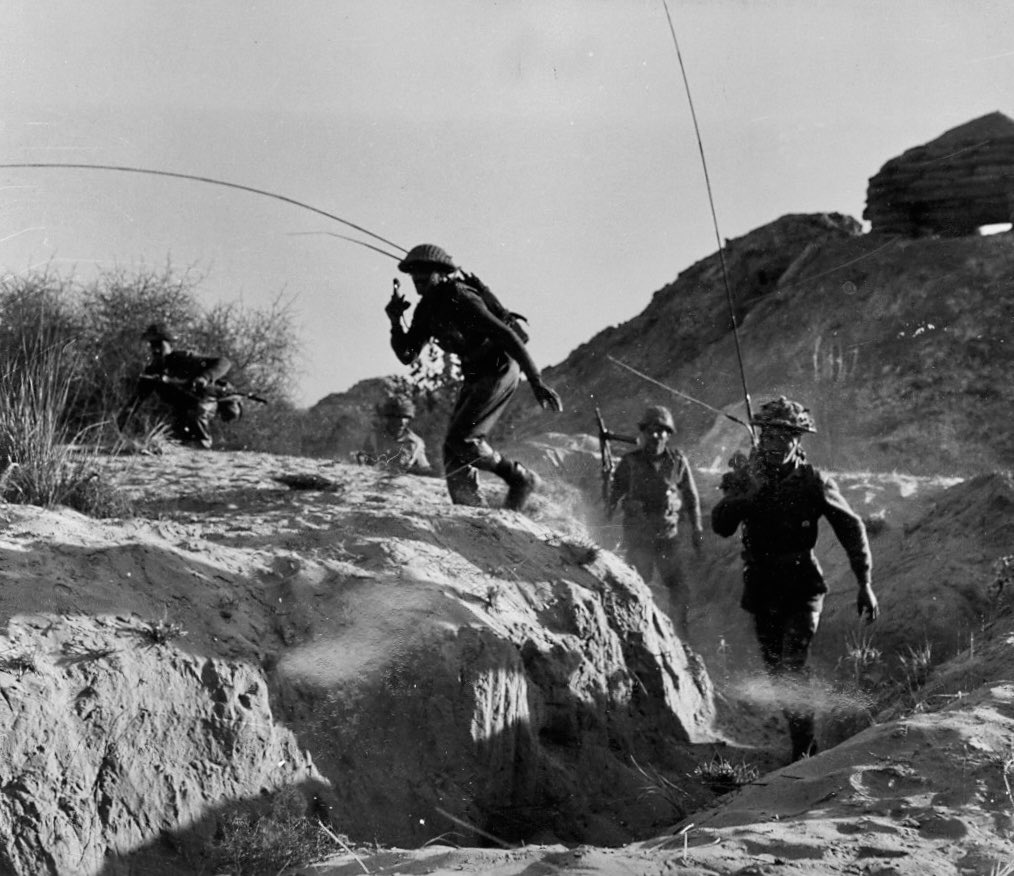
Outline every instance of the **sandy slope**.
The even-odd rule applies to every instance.
[[[520,533],[514,547],[489,538],[463,518],[500,511],[464,511],[459,526],[438,481],[383,477],[370,470],[265,454],[173,452],[165,457],[108,460],[113,477],[140,499],[145,516],[132,521],[94,521],[66,511],[2,508],[3,608],[5,620],[79,614],[177,621],[188,631],[183,649],[261,665],[297,660],[308,672],[321,665],[305,644],[306,614],[294,600],[293,580],[312,596],[314,563],[347,563],[347,574],[368,576],[383,556],[396,559],[410,576],[434,561],[449,584],[456,574],[453,554],[401,555],[402,545],[393,529],[389,545],[367,533],[336,542],[331,527],[354,495],[365,521],[370,510],[405,504],[404,512],[474,564],[494,569],[525,561],[523,556],[506,556],[544,524],[574,531],[575,508],[568,508],[566,491],[536,503],[531,521],[513,514],[502,519]],[[560,845],[481,849],[431,845],[412,851],[357,852],[296,873],[666,873],[991,874],[994,866],[1014,861],[1014,773],[1014,674],[1011,670],[1014,622],[999,605],[974,642],[939,669],[924,688],[845,743],[805,762],[783,767],[659,831],[658,839],[606,849],[607,838],[572,848]],[[906,601],[930,602],[956,579],[968,590],[984,590],[983,571],[1009,541],[1014,518],[1009,479],[994,476],[954,485],[867,475],[850,480],[855,495],[872,495],[870,510],[884,506],[890,525],[874,544],[885,607],[903,617]],[[714,653],[708,658],[722,701],[716,733],[743,747],[712,749],[775,767],[779,758],[763,747],[782,742],[776,708],[748,667],[718,665]],[[703,574],[724,579],[735,570],[735,546],[699,565]],[[345,668],[366,665],[371,642],[349,643]],[[291,490],[277,478],[320,477],[323,490]],[[717,602],[699,615],[735,617],[735,604]],[[284,637],[304,645],[285,657]],[[409,619],[425,619],[406,605]]]

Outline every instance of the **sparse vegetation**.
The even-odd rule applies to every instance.
[[[258,807],[257,811],[238,807],[228,812],[222,817],[214,840],[207,850],[215,872],[225,869],[234,876],[261,876],[265,874],[275,874],[288,867],[304,866],[319,861],[328,855],[348,846],[346,841],[311,818],[306,811],[306,804],[299,789],[287,788],[272,794],[265,807]]]
[[[698,764],[693,771],[693,776],[717,793],[726,793],[746,784],[756,781],[759,777],[759,771],[756,766],[749,764],[744,760],[738,763],[734,763],[716,753],[711,760]]]
[[[104,478],[96,463],[97,448],[90,441],[95,429],[75,430],[72,424],[73,388],[79,353],[72,341],[59,341],[45,319],[45,312],[39,311],[35,325],[29,325],[14,346],[0,350],[0,496],[4,501],[45,506],[65,505],[95,517],[129,516],[130,505]]]
[[[182,624],[168,620],[168,609],[160,620],[144,622],[136,629],[136,633],[151,646],[167,644],[177,639],[185,637],[187,633]]]

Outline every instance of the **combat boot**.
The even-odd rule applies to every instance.
[[[503,461],[496,472],[508,483],[508,491],[504,505],[506,509],[519,511],[523,510],[531,494],[540,487],[541,482],[537,475],[519,463]]]
[[[788,720],[789,731],[792,747],[792,761],[794,762],[803,758],[813,756],[819,751],[815,738],[814,717],[810,715],[786,712],[786,716]]]

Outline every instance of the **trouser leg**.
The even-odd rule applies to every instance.
[[[764,606],[754,615],[756,632],[762,658],[769,673],[775,678],[788,682],[788,701],[783,710],[789,727],[793,760],[816,753],[814,712],[808,703],[806,688],[809,681],[808,659],[813,639],[818,627],[824,596],[816,596],[804,604],[790,607]]]
[[[659,539],[656,548],[656,562],[661,581],[668,591],[668,609],[669,615],[680,637],[687,640],[689,633],[689,613],[690,595],[681,555],[678,550],[675,538]]]
[[[493,472],[507,479],[503,457],[492,448],[486,437],[502,414],[517,388],[520,374],[518,364],[506,358],[499,370],[493,373],[465,379],[452,412],[443,449],[445,476],[452,501],[456,504],[482,504],[478,483],[478,470]]]
[[[185,407],[176,409],[173,424],[173,435],[183,443],[209,450],[213,444],[210,429],[210,423],[215,411],[216,402],[212,399],[189,404]]]

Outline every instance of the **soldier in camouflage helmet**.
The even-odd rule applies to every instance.
[[[410,304],[396,289],[385,309],[391,323],[391,347],[402,364],[411,364],[430,340],[459,359],[463,380],[450,420],[443,449],[445,476],[451,500],[456,504],[485,505],[478,483],[478,470],[494,473],[508,484],[506,507],[520,511],[538,483],[537,476],[518,462],[507,460],[491,447],[486,438],[518,388],[521,371],[527,376],[530,388],[541,406],[556,411],[563,410],[559,395],[544,383],[516,328],[511,326],[511,317],[478,278],[462,275],[446,251],[432,244],[422,244],[412,249],[399,264],[400,271],[410,274],[420,299],[407,330],[401,324],[401,317]]]
[[[432,467],[426,455],[426,449],[424,440],[408,427],[415,414],[415,404],[409,399],[400,395],[389,395],[377,409],[378,421],[366,439],[362,449],[355,455],[360,464],[377,466],[408,474],[433,475]]]
[[[813,550],[817,539],[819,517],[825,517],[846,553],[858,584],[857,608],[859,615],[875,621],[879,611],[871,580],[872,561],[864,524],[842,495],[834,481],[807,463],[800,445],[802,435],[816,431],[812,417],[804,406],[783,397],[764,404],[752,423],[760,429],[759,443],[749,458],[722,477],[723,497],[712,510],[712,528],[719,536],[730,537],[741,526],[744,570],[743,608],[752,614],[764,664],[773,676],[805,680],[807,659],[828,589]],[[813,712],[802,704],[805,694],[801,689],[796,694],[797,703],[786,708],[794,760],[816,752]]]
[[[637,570],[646,583],[650,582],[656,569],[669,595],[669,614],[681,637],[687,638],[690,595],[678,542],[678,521],[682,514],[690,524],[693,547],[700,550],[703,538],[699,497],[689,464],[681,451],[668,444],[676,428],[671,412],[661,405],[647,408],[639,424],[643,439],[639,448],[623,456],[613,474],[607,511],[610,518],[621,503],[623,508],[623,543],[627,559]]]

